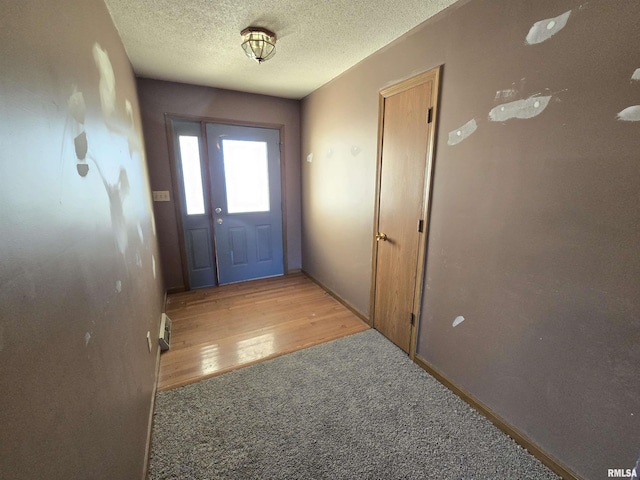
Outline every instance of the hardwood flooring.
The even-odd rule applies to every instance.
[[[327,293],[302,273],[168,295],[166,312],[172,321],[171,349],[162,354],[158,390],[168,390],[281,355],[366,330],[370,327]]]

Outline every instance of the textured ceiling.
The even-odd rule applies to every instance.
[[[105,0],[137,75],[153,78],[291,98],[302,98],[371,54],[453,3],[455,0],[336,0],[314,1],[279,0],[270,1],[244,0]],[[242,49],[240,31],[249,25],[267,28],[275,32],[278,38],[275,56],[261,66],[248,59]]]

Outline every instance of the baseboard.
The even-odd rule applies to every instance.
[[[545,451],[541,448],[527,436],[512,426],[488,407],[474,397],[468,392],[448,379],[445,375],[427,362],[416,356],[414,360],[417,364],[454,393],[493,423],[493,424],[510,437],[555,473],[560,476],[565,480],[585,480],[572,471],[556,458]]]
[[[156,360],[154,380],[148,423],[147,441],[145,449],[145,460],[143,468],[143,474],[142,479],[144,480],[148,478],[148,470],[150,458],[153,426],[153,422],[155,407],[155,401],[159,380],[161,350],[158,345],[156,352]],[[169,291],[165,289],[161,311],[161,313],[166,313],[166,308]]]
[[[155,402],[158,384],[159,382],[160,358],[161,351],[158,346],[156,357],[155,375],[154,386],[152,392],[151,404],[150,409],[148,423],[147,441],[145,449],[145,460],[144,462],[142,479],[145,480],[148,478],[148,474],[151,450],[152,435],[155,406]]]
[[[302,270],[299,268],[295,268],[297,269],[288,269],[286,273],[286,275],[293,275],[302,273]]]
[[[166,289],[166,294],[168,295],[178,293],[182,293],[187,291],[187,289],[183,286],[181,287],[174,287]]]
[[[366,323],[371,326],[369,318],[363,313],[343,298],[338,294],[316,279],[302,268],[301,272],[325,291],[359,318]]]

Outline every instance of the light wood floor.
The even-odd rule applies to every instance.
[[[162,354],[158,390],[167,390],[191,383],[261,361],[366,330],[370,327],[303,274],[295,274],[286,276],[203,289],[169,295],[167,301],[166,312],[172,321],[171,349]]]

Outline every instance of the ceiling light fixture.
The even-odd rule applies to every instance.
[[[266,29],[258,27],[249,27],[240,32],[243,38],[242,47],[248,57],[258,62],[259,64],[271,58],[275,53],[276,35],[272,32]]]

